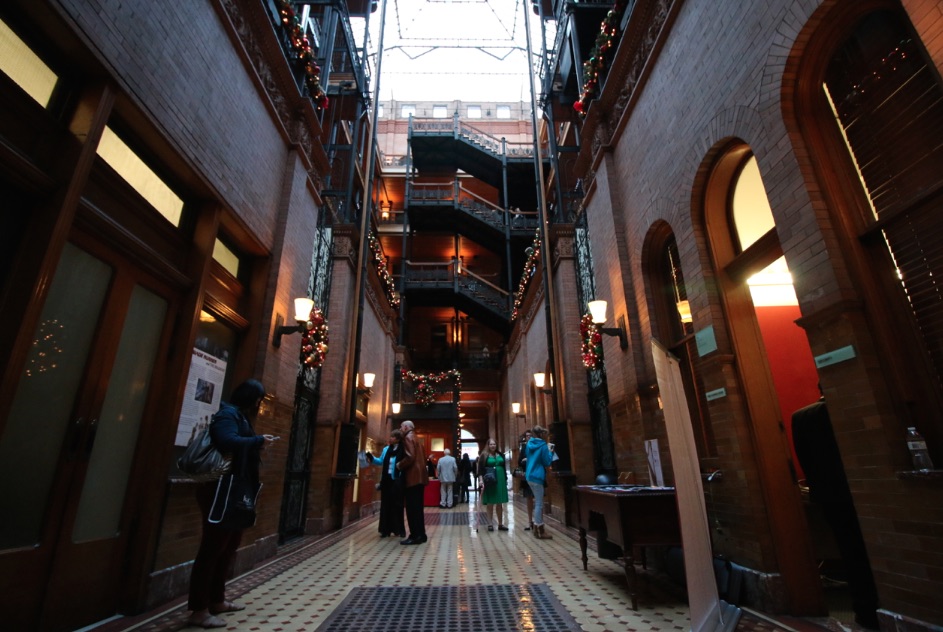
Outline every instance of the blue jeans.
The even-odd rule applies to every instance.
[[[544,484],[528,480],[528,483],[533,493],[534,499],[534,506],[533,519],[534,525],[543,525],[543,509],[545,488]]]

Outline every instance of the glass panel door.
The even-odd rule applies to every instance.
[[[158,430],[147,405],[153,401],[152,378],[161,373],[172,314],[173,291],[103,244],[83,241],[66,244],[53,278],[33,340],[0,441],[0,579],[0,589],[19,603],[13,628],[74,629],[113,615],[117,610],[130,542],[130,515],[144,502],[128,494],[141,470],[134,467],[142,445]]]
[[[112,273],[111,268],[75,246],[67,245],[33,338],[32,347],[0,443],[0,546],[0,550],[37,544],[40,540],[63,444],[68,439],[67,451],[75,449],[83,419],[73,418],[77,398]]]
[[[137,285],[133,290],[107,392],[99,420],[73,532],[75,543],[117,535],[120,519],[152,371],[168,304],[163,298]]]

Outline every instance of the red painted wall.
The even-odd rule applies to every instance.
[[[777,306],[773,307],[757,307],[756,312],[781,410],[782,417],[791,446],[791,415],[796,410],[819,399],[818,377],[813,358],[805,333],[795,322],[801,315],[799,306]],[[794,450],[790,451],[799,477],[803,477]]]

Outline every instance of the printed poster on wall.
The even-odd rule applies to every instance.
[[[206,351],[194,348],[192,354],[190,367],[175,442],[176,446],[186,446],[199,430],[207,426],[220,405],[227,364],[225,359],[217,357]]]

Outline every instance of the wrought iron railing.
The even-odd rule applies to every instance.
[[[434,136],[451,135],[454,139],[461,140],[480,149],[490,155],[499,159],[505,156],[512,159],[528,159],[533,158],[534,152],[532,142],[528,141],[515,142],[497,138],[482,130],[459,120],[457,114],[450,119],[410,119],[410,135],[415,136]],[[547,148],[542,146],[541,152],[543,156],[547,156]]]
[[[513,231],[533,231],[539,223],[537,213],[521,211],[515,208],[508,211],[465,188],[457,180],[445,183],[422,183],[408,182],[407,187],[407,197],[411,206],[436,205],[450,205],[459,211],[467,214],[499,230],[503,230],[508,221]]]
[[[503,318],[509,318],[508,303],[508,292],[462,267],[460,261],[456,260],[448,262],[413,262],[407,260],[405,283],[405,289],[450,289],[457,293],[467,297]]]

